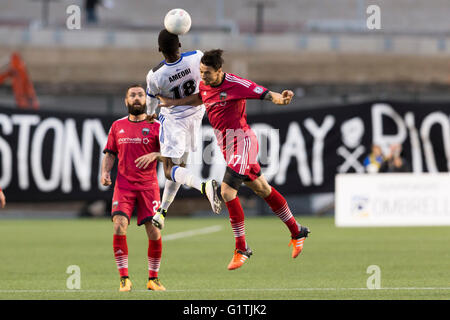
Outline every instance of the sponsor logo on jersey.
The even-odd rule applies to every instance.
[[[121,129],[119,132],[119,134],[122,133],[126,132],[123,130],[125,129]]]
[[[205,102],[204,105],[208,111],[211,108],[219,106],[221,107],[225,107],[227,105],[227,101],[222,101],[220,102],[213,102],[209,103]]]
[[[148,144],[149,143],[149,139],[148,138],[144,138],[143,140],[143,144]]]
[[[114,209],[117,208],[118,204],[118,201],[114,201],[112,206]]]
[[[137,137],[138,138],[122,138],[118,139],[118,143],[120,144],[125,143],[133,143],[137,144],[142,142],[141,138]]]
[[[220,96],[219,94],[220,100],[225,100],[227,97],[227,93],[225,92],[220,92]]]
[[[255,87],[255,89],[253,91],[258,94],[262,94],[264,90],[262,87]]]
[[[149,134],[150,129],[148,128],[143,128],[142,130],[142,134],[145,136]]]

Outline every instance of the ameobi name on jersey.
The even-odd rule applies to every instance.
[[[191,73],[191,72],[190,68],[188,68],[171,76],[169,76],[169,82],[172,82],[182,78],[183,77]]]

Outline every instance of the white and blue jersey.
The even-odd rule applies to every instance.
[[[147,74],[147,109],[149,114],[153,114],[158,104],[157,95],[178,99],[198,93],[199,89],[199,84],[201,80],[200,73],[200,60],[204,54],[199,50],[182,53],[178,61],[172,63],[168,63],[164,60]],[[172,116],[177,119],[184,118],[199,112],[204,112],[204,105],[198,106],[174,106],[161,108],[160,114],[164,116]]]
[[[147,114],[154,114],[159,101],[155,96],[158,95],[176,99],[183,98],[199,92],[199,84],[201,80],[200,73],[200,60],[203,54],[199,49],[195,51],[182,53],[180,59],[173,63],[168,63],[164,60],[147,74]],[[180,106],[164,107],[160,109],[159,118],[161,124],[160,129],[160,137],[161,155],[165,157],[174,158],[182,158],[187,152],[196,151],[196,138],[201,130],[201,124],[205,111],[204,105],[197,106]]]

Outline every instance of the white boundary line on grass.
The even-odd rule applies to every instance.
[[[450,290],[450,287],[387,287],[385,288],[374,289],[362,288],[239,288],[233,289],[229,288],[225,289],[182,289],[166,290],[165,292],[212,292],[246,292],[255,291],[259,292],[270,291],[348,291],[356,290],[361,291],[399,290]],[[197,235],[217,232],[221,230],[223,226],[217,225],[208,227],[170,234],[163,237],[164,241],[176,240],[177,239],[189,237]],[[64,290],[1,290],[0,288],[0,294],[3,293],[90,293],[114,293],[119,292],[116,290],[82,290],[84,289]],[[147,292],[150,290],[132,290],[132,292]]]
[[[184,238],[198,235],[203,234],[213,233],[222,230],[222,226],[218,225],[214,225],[209,227],[198,229],[191,230],[177,233],[170,234],[168,235],[162,236],[162,240],[165,241],[175,240],[180,238]]]
[[[248,288],[244,289],[242,288],[230,289],[232,288],[224,289],[184,289],[166,290],[167,293],[174,292],[230,292],[243,291],[247,292],[252,291],[352,291],[356,290],[361,291],[370,291],[393,290],[415,290],[419,291],[426,290],[450,290],[450,287],[388,287],[384,288],[377,289],[359,288],[252,288]],[[115,290],[84,290],[82,289],[78,290],[73,290],[0,290],[0,293],[90,293],[108,293],[106,292],[115,293],[119,291]],[[132,292],[147,292],[150,290],[132,290]]]

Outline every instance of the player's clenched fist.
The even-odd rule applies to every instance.
[[[281,94],[276,92],[270,91],[264,98],[265,100],[269,100],[278,105],[286,105],[290,103],[294,95],[294,93],[290,90],[284,90]]]
[[[104,186],[108,186],[112,184],[111,177],[110,178],[110,173],[108,172],[102,172],[101,179],[101,184]]]
[[[290,90],[284,90],[282,93],[283,103],[285,104],[289,104],[291,101],[294,95],[294,93]]]

